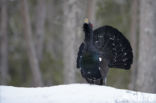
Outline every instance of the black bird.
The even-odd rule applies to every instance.
[[[84,34],[85,32],[85,37],[84,42],[80,45],[77,58],[77,68],[81,68],[81,73],[83,78],[84,77],[88,83],[93,84],[102,85],[106,83],[106,78],[109,68],[119,68],[127,70],[129,70],[131,65],[133,61],[133,55],[131,46],[128,40],[123,36],[121,32],[114,28],[110,26],[105,26],[98,28],[93,31],[93,29],[92,24],[88,21],[87,17],[84,21],[83,28]]]

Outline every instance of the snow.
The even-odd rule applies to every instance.
[[[68,85],[61,85],[48,87],[26,88],[22,87],[4,86],[0,86],[0,103],[156,103],[156,94],[144,93],[127,90],[113,88],[113,87],[104,86],[100,86],[87,84],[70,84]]]

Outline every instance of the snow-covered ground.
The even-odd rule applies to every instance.
[[[72,84],[68,85],[61,85],[48,87],[30,88],[19,87],[5,86],[0,86],[0,103],[156,103],[156,94],[152,94],[146,93],[137,92],[126,90],[118,89],[106,86],[101,86],[85,84]]]

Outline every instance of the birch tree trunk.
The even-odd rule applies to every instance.
[[[1,5],[1,10],[0,14],[1,13],[0,17],[1,15],[0,34],[0,77],[1,75],[0,80],[0,84],[4,84],[3,85],[7,84],[9,78],[8,77],[8,38],[7,34],[8,18],[8,13],[7,15],[8,11],[7,0],[1,0],[0,3],[1,1],[0,7]]]
[[[77,10],[76,1],[78,0],[65,0],[63,6],[64,4],[63,10],[64,8],[64,17],[63,34],[63,54],[64,70],[64,83],[71,83],[75,82],[75,72],[76,68],[75,70],[75,65],[74,44],[76,32],[75,30],[76,26],[76,8]]]
[[[27,45],[26,43],[27,48],[27,52],[28,56],[31,69],[33,77],[34,82],[34,86],[43,86],[42,78],[40,70],[38,61],[36,53],[34,44],[32,36],[32,32],[30,20],[28,7],[27,0],[22,0],[21,3],[21,12],[23,21],[23,25],[25,38]]]
[[[131,24],[130,33],[131,43],[133,51],[133,63],[131,69],[131,79],[129,87],[131,89],[135,89],[136,80],[137,72],[137,57],[138,45],[138,41],[137,43],[138,39],[138,35],[139,23],[138,17],[139,19],[138,15],[139,17],[138,13],[139,15],[139,1],[137,0],[132,0],[131,9]]]
[[[156,93],[156,0],[141,0],[140,3],[140,26],[139,49],[139,58],[138,65],[137,82],[137,89],[141,91],[148,92]]]
[[[67,0],[63,2],[63,11],[64,15],[63,22],[63,52],[62,50],[63,54],[64,70],[64,83],[71,83],[76,82],[76,59],[78,50],[80,43],[80,42],[82,35],[82,26],[84,17],[85,17],[87,7],[86,9],[86,6],[87,2],[83,0]]]
[[[36,16],[35,22],[36,28],[35,32],[36,32],[35,38],[36,36],[36,49],[38,60],[41,60],[42,58],[43,47],[44,41],[45,35],[44,37],[45,32],[44,31],[44,27],[46,16],[46,3],[45,2],[47,1],[43,0],[37,0],[36,14],[35,18]]]
[[[88,12],[87,10],[88,14],[87,12],[88,16],[87,14],[89,20],[90,20],[92,24],[95,24],[95,20],[96,8],[96,0],[88,0]]]

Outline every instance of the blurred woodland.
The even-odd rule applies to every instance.
[[[133,90],[156,93],[156,0],[0,0],[0,85],[27,86],[25,87],[34,86],[48,86],[61,84],[76,83],[85,83],[86,81],[82,78],[80,73],[76,66],[76,59],[78,50],[81,43],[84,37],[82,30],[83,21],[85,17],[88,17],[91,22],[93,23],[93,27],[96,28],[105,25],[110,25],[116,28],[122,32],[130,41],[133,49],[134,57],[133,64],[129,72],[121,69],[111,68],[108,74],[107,81],[107,85],[119,88],[127,88]]]

